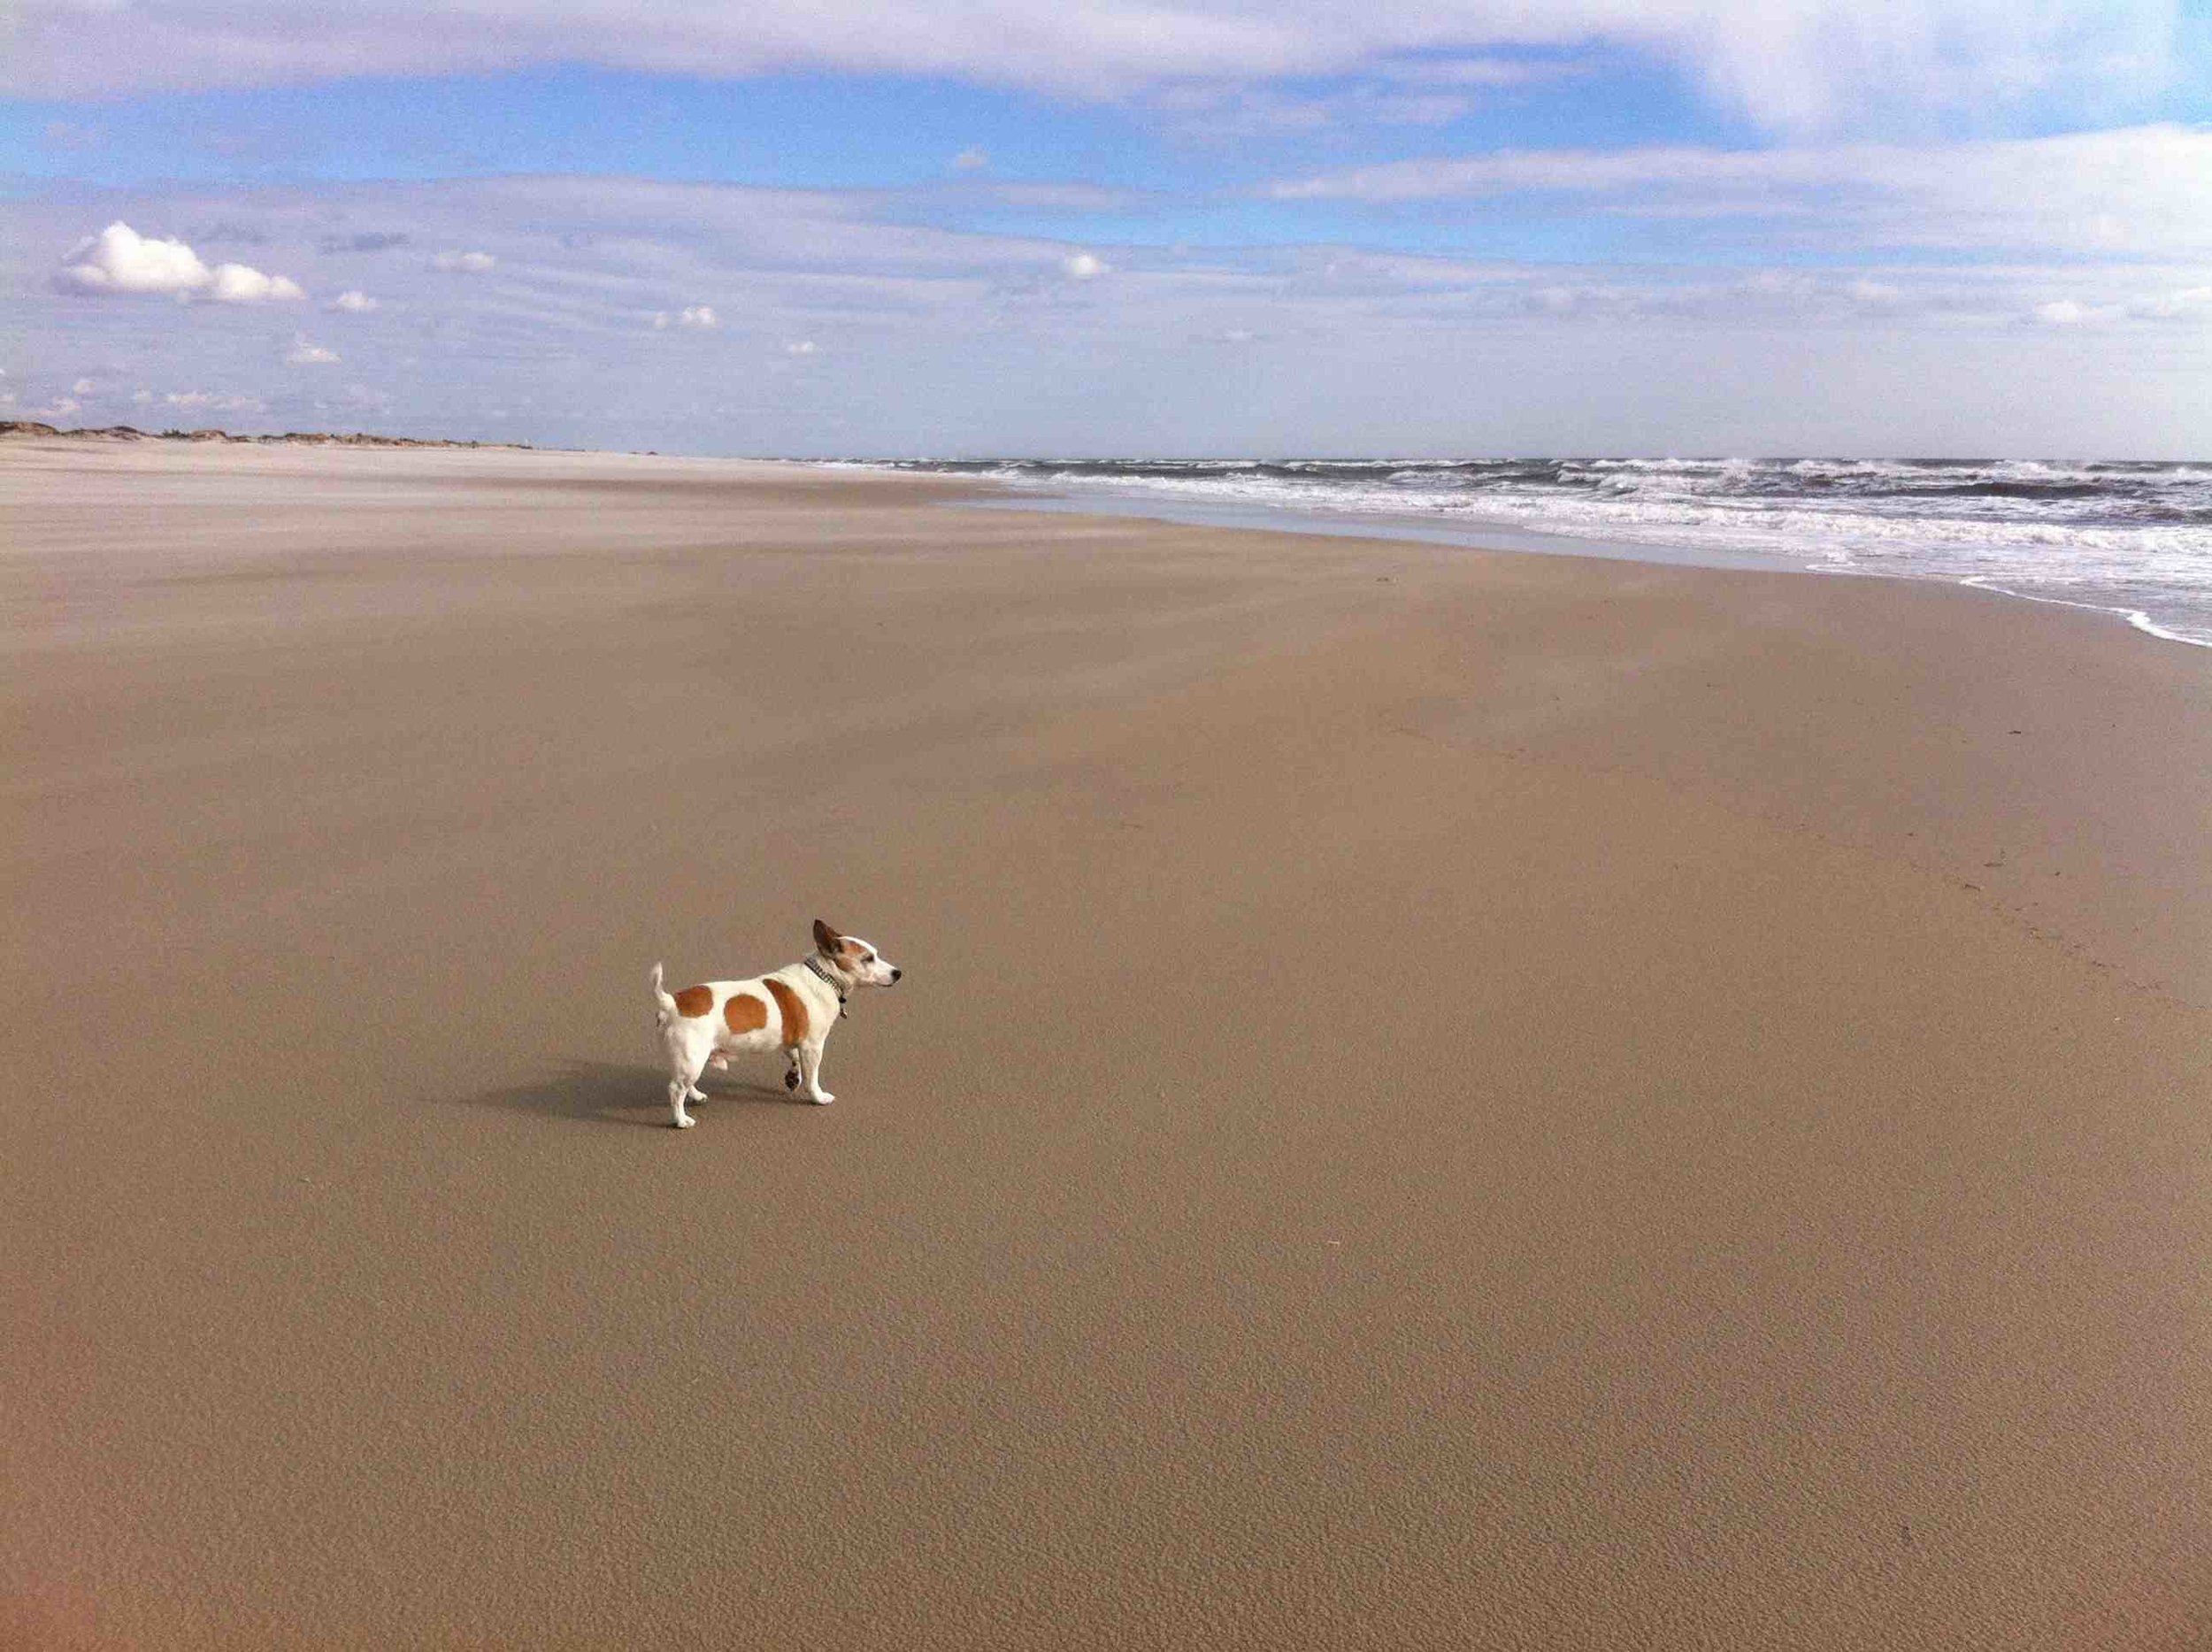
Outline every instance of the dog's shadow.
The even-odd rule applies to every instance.
[[[667,1069],[572,1058],[564,1063],[557,1072],[534,1081],[459,1098],[464,1104],[585,1122],[667,1128],[670,1123],[667,1098]],[[710,1072],[699,1080],[710,1108],[730,1103],[795,1105],[799,1104],[781,1086],[754,1082]]]

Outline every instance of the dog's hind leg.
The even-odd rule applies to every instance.
[[[672,1041],[669,1053],[672,1064],[672,1078],[668,1088],[673,1127],[690,1128],[695,1122],[687,1112],[685,1103],[687,1098],[704,1099],[703,1094],[696,1088],[696,1080],[704,1066],[705,1052],[694,1050]]]

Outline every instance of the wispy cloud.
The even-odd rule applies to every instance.
[[[0,240],[65,249],[103,220],[191,224],[250,209],[272,263],[288,268],[350,218],[426,247],[496,247],[501,280],[460,280],[415,257],[375,265],[381,311],[320,342],[294,337],[295,320],[254,306],[188,311],[34,290],[21,295],[27,321],[69,373],[21,386],[26,403],[57,398],[96,363],[95,382],[211,387],[261,404],[225,417],[303,427],[373,408],[387,427],[593,445],[753,452],[1034,449],[1430,449],[1492,443],[1619,448],[1655,441],[1725,444],[1769,418],[1763,442],[1835,449],[1857,427],[1885,446],[1942,447],[1982,427],[1985,445],[2183,448],[2211,411],[2212,334],[2212,250],[2117,253],[1827,250],[1795,267],[1786,242],[1805,219],[1743,217],[1740,256],[1672,263],[1456,257],[1330,244],[1188,247],[954,230],[910,222],[911,199],[622,180],[511,179],[118,197],[88,223],[74,199],[0,202]],[[1919,397],[1917,373],[1942,392],[1953,420],[1895,432],[1900,400]],[[319,360],[286,361],[301,350],[341,353],[361,396],[342,400]],[[739,362],[776,372],[776,396],[745,394]],[[1992,386],[2056,382],[2067,395],[2024,397]],[[1797,398],[1763,397],[1769,377]]]
[[[2212,247],[2212,129],[2162,125],[2048,138],[1910,146],[1867,144],[1735,150],[1677,146],[1609,150],[1535,150],[1395,162],[1279,181],[1265,192],[1279,202],[1338,201],[1383,204],[1511,196],[1569,199],[1625,215],[1796,221],[1798,238],[1866,244],[2169,254]]]
[[[131,401],[141,407],[166,408],[188,413],[257,413],[265,411],[265,403],[260,397],[197,390],[157,393],[142,388],[133,395]]]
[[[325,253],[376,253],[408,245],[410,238],[404,232],[368,231],[344,234],[323,235],[319,242],[319,250]]]
[[[107,134],[95,124],[54,119],[44,126],[42,135],[49,149],[65,151],[81,151],[96,149],[107,141]]]
[[[1840,130],[1868,120],[1976,118],[2052,99],[2107,107],[2157,88],[2172,72],[2177,50],[2173,0],[1893,0],[1878,6],[1857,0],[1390,0],[1351,8],[1336,0],[1283,0],[1262,9],[1233,0],[1111,0],[1044,8],[1025,0],[758,0],[740,9],[712,0],[672,0],[644,9],[614,0],[573,0],[557,8],[518,9],[505,0],[388,0],[373,12],[184,0],[146,9],[73,0],[25,0],[8,85],[26,96],[84,97],[134,90],[288,84],[340,76],[475,73],[565,62],[726,79],[794,70],[944,77],[1088,98],[1126,97],[1183,81],[1261,83],[1335,75],[1398,76],[1413,62],[1431,84],[1495,85],[1517,54],[1611,50],[1684,67],[1714,98],[1770,130],[1801,134]]]
[[[1563,57],[1477,57],[1442,58],[1386,59],[1376,65],[1378,73],[1387,79],[1407,84],[1494,89],[1520,87],[1580,73],[1585,65]]]
[[[1146,96],[1146,107],[1189,137],[1209,141],[1281,138],[1357,127],[1442,127],[1460,119],[1476,106],[1479,98],[1448,86],[1362,85],[1325,91],[1234,82],[1184,82],[1165,87]]]

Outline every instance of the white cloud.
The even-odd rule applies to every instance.
[[[2146,304],[2116,302],[2085,304],[2071,298],[2042,304],[2032,308],[2032,319],[2044,326],[2062,328],[2112,324],[2132,319],[2172,319],[2187,314],[2185,309],[2160,312],[2155,307],[2156,300]]]
[[[95,394],[96,387],[91,379],[81,376],[71,387],[71,393],[75,396],[87,396]]]
[[[719,325],[718,317],[711,306],[704,304],[686,307],[677,317],[677,325],[683,327],[707,330],[716,329]]]
[[[371,312],[379,308],[379,301],[358,289],[349,289],[338,295],[326,308],[336,311],[357,314]]]
[[[1091,280],[1110,273],[1111,266],[1091,252],[1082,251],[1067,256],[1061,260],[1061,268],[1069,278],[1078,280]]]
[[[59,419],[71,417],[81,411],[81,403],[71,397],[60,397],[50,405],[34,411],[44,418]]]
[[[79,244],[69,256],[78,261],[65,265],[56,283],[67,289],[87,294],[192,294],[209,285],[212,274],[192,250],[179,239],[142,236],[128,225],[119,220]]]
[[[288,277],[271,275],[242,264],[225,263],[210,269],[181,239],[142,236],[119,219],[77,245],[54,281],[61,290],[92,296],[163,294],[234,304],[302,299],[305,293]]]
[[[496,259],[493,255],[479,250],[457,251],[449,250],[438,253],[432,258],[432,267],[442,272],[469,273],[486,273],[495,266]]]
[[[310,365],[335,364],[342,358],[337,352],[311,343],[303,336],[296,335],[293,346],[284,357],[288,365]]]
[[[810,356],[820,352],[818,344],[810,339],[790,342],[785,346],[786,353],[796,357]]]
[[[285,276],[273,276],[242,264],[226,263],[215,266],[207,296],[212,302],[230,304],[252,304],[304,300],[306,295],[298,285]]]
[[[142,8],[103,0],[26,0],[8,81],[23,95],[80,98],[142,89],[285,84],[344,76],[480,73],[568,62],[726,79],[794,70],[944,77],[1093,98],[1118,97],[1188,81],[1250,83],[1417,69],[1416,80],[1480,86],[1525,50],[1633,55],[1687,72],[1714,100],[1772,131],[1822,132],[1870,119],[1985,119],[2006,109],[2052,103],[2106,109],[2160,90],[2182,56],[2174,0],[1373,0],[1354,8],[1335,0],[1114,0],[1047,8],[1020,0],[666,0],[645,8],[619,0],[565,0],[558,6],[518,7],[511,0],[383,0],[372,29],[352,10],[186,0]]]
[[[953,157],[951,164],[954,170],[961,172],[973,172],[987,168],[990,163],[989,152],[979,146],[972,146],[963,150]]]

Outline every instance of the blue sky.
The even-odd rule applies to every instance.
[[[1981,451],[2193,453],[2212,429],[2212,10],[2201,0],[1904,0],[1876,10],[1815,0],[1593,0],[1131,4],[1051,10],[992,0],[500,4],[363,0],[334,14],[274,0],[24,0],[0,127],[11,411],[70,422],[332,425],[706,452]]]

